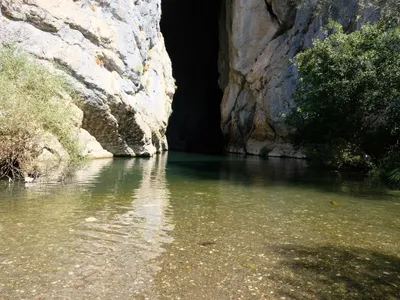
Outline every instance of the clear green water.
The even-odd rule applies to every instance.
[[[360,179],[329,173],[312,174],[307,170],[305,161],[272,159],[267,161],[254,158],[218,157],[171,153],[149,159],[122,159],[93,161],[65,182],[39,183],[32,185],[0,182],[0,299],[400,299],[400,198],[386,193],[384,189],[369,186]]]

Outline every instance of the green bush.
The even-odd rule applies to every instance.
[[[297,107],[287,119],[288,124],[297,129],[291,137],[294,144],[301,147],[324,164],[339,168],[344,166],[370,168],[374,165],[380,165],[380,161],[385,160],[390,149],[394,149],[399,144],[400,130],[400,26],[389,27],[381,22],[364,26],[361,30],[345,34],[340,24],[331,22],[326,29],[327,38],[315,41],[313,47],[297,55],[296,62],[301,78],[294,96]],[[388,159],[384,166],[387,174],[396,169],[397,159]]]
[[[21,176],[23,172],[34,168],[33,164],[39,150],[38,146],[41,136],[45,132],[49,132],[56,136],[72,160],[79,157],[78,144],[71,133],[71,129],[76,127],[73,109],[71,102],[75,97],[65,79],[48,71],[42,66],[29,60],[26,55],[18,53],[15,49],[8,47],[0,47],[0,171],[0,177],[8,176],[13,177]]]
[[[390,148],[379,160],[376,165],[374,165],[369,174],[372,179],[379,179],[388,180],[392,184],[397,185],[395,186],[400,186],[400,144]]]

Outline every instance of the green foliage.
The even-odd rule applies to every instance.
[[[370,167],[372,163],[376,163],[385,156],[387,152],[400,142],[400,25],[389,28],[380,22],[365,26],[359,31],[345,34],[340,24],[331,21],[326,28],[327,39],[316,40],[313,47],[297,55],[296,61],[301,78],[294,97],[298,106],[287,119],[289,124],[297,129],[292,138],[295,145],[301,146],[316,157],[323,157],[322,162],[335,167],[347,166]]]
[[[388,174],[388,176],[389,180],[397,185],[400,185],[400,168],[395,168],[397,169],[391,170]]]
[[[40,65],[31,61],[22,54],[18,54],[16,50],[12,48],[0,47],[0,54],[0,177],[7,176],[19,176],[24,171],[32,167],[32,162],[37,153],[41,135],[46,131],[55,135],[63,146],[68,152],[71,158],[75,159],[79,157],[79,151],[77,141],[72,138],[71,129],[75,127],[73,108],[71,104],[73,100],[70,95],[74,95],[63,77],[52,74]]]
[[[387,180],[395,185],[400,186],[400,145],[395,145],[388,150],[380,159],[376,165],[371,169],[370,174],[371,179],[380,179]]]

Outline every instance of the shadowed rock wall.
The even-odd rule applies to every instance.
[[[218,34],[218,21],[221,1],[215,0],[162,0],[162,9],[161,29],[165,39],[167,51],[171,58],[173,67],[173,75],[176,80],[177,88],[173,103],[173,111],[168,129],[167,135],[170,148],[174,150],[197,152],[213,153],[222,151],[223,143],[220,128],[220,103],[223,95],[218,85],[218,70],[217,66],[219,45]]]
[[[219,58],[220,86],[224,91],[221,107],[221,127],[228,151],[233,152],[256,154],[268,151],[270,156],[302,156],[293,151],[287,142],[288,128],[285,124],[285,117],[293,106],[292,96],[298,79],[298,75],[295,66],[291,61],[298,52],[311,46],[314,39],[323,37],[322,26],[326,24],[329,18],[336,20],[343,24],[345,29],[349,31],[355,28],[365,21],[375,19],[376,15],[367,10],[361,11],[358,0],[321,1],[304,0],[297,6],[293,0],[276,1],[272,0],[226,0],[220,23],[220,34],[221,46]]]

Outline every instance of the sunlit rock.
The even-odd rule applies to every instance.
[[[83,128],[100,143],[101,147],[116,155],[150,155],[167,149],[165,134],[174,89],[170,61],[165,49],[163,39],[159,29],[161,11],[160,0],[150,1],[96,1],[34,0],[30,1],[16,0],[2,0],[0,4],[0,44],[13,44],[27,52],[47,67],[65,74],[83,100],[78,105],[83,112]]]

